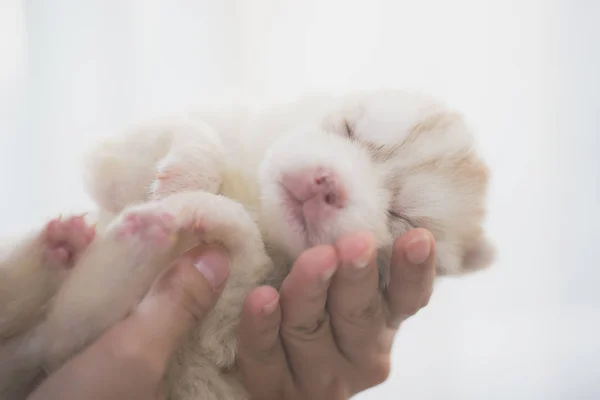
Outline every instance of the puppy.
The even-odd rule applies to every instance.
[[[278,286],[296,257],[309,246],[334,243],[342,234],[369,230],[376,240],[382,291],[387,285],[393,239],[418,226],[430,230],[436,239],[437,275],[461,275],[482,269],[492,264],[494,251],[483,229],[489,170],[476,152],[474,138],[460,114],[428,96],[384,90],[336,96],[310,97],[259,111],[236,105],[191,113],[176,120],[146,125],[99,144],[86,156],[85,185],[101,211],[94,241],[77,253],[76,266],[49,288],[38,283],[49,272],[45,262],[12,258],[12,278],[0,284],[36,292],[35,301],[19,301],[21,294],[8,291],[12,309],[30,317],[25,325],[11,312],[0,323],[0,338],[19,333],[18,346],[4,341],[13,359],[27,358],[30,370],[42,364],[52,371],[130,311],[170,259],[197,243],[221,243],[231,254],[231,276],[217,305],[177,353],[166,377],[170,399],[244,399],[248,397],[235,374],[235,333],[244,297],[253,287],[266,282]],[[38,306],[50,300],[49,307],[41,313]]]

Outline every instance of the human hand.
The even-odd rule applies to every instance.
[[[30,396],[27,400],[110,399],[118,400],[155,399],[165,398],[161,386],[162,379],[172,355],[189,331],[213,308],[221,293],[229,273],[227,256],[221,249],[198,247],[184,254],[156,280],[149,292],[129,316],[114,326],[89,347],[47,378]]]
[[[364,234],[348,236],[340,239],[335,246],[320,246],[307,250],[300,256],[279,292],[267,286],[255,289],[246,299],[239,334],[238,365],[246,386],[253,399],[269,400],[292,399],[346,399],[386,380],[390,370],[390,355],[394,337],[402,321],[414,314],[427,304],[431,295],[435,273],[435,251],[433,236],[424,229],[413,229],[394,242],[389,285],[383,294],[378,288],[378,274],[373,237]]]

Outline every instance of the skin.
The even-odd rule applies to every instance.
[[[343,237],[335,245],[315,247],[304,252],[297,261],[279,291],[267,286],[257,288],[250,293],[245,301],[239,334],[238,367],[253,399],[344,399],[384,382],[389,374],[391,349],[394,337],[402,321],[414,314],[427,304],[431,295],[435,273],[435,250],[431,233],[416,228],[395,241],[392,259],[391,281],[388,289],[382,294],[378,289],[373,238],[365,233]],[[199,257],[209,257],[218,268],[224,280],[227,275],[227,256],[219,249],[196,248],[185,254],[157,280],[148,294],[128,317],[113,327],[89,347],[45,380],[28,399],[164,399],[161,381],[171,356],[186,335],[216,303],[224,284],[211,285],[193,265]]]
[[[433,237],[424,229],[414,229],[395,241],[392,259],[391,279],[388,289],[382,294],[378,289],[378,277],[372,236],[364,234],[343,237],[333,246],[319,246],[302,253],[278,293],[269,287],[258,288],[249,295],[245,303],[239,337],[240,341],[238,363],[245,380],[245,385],[255,399],[345,399],[385,381],[389,375],[391,349],[395,335],[402,321],[414,314],[427,304],[431,295],[435,273],[435,253]],[[327,279],[333,269],[335,275]]]

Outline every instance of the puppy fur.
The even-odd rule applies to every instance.
[[[217,305],[176,354],[166,376],[169,399],[244,399],[248,398],[234,372],[235,332],[244,298],[251,289],[265,282],[278,286],[296,257],[306,248],[319,244],[330,244],[343,234],[369,230],[376,239],[382,291],[387,284],[392,241],[410,229],[422,227],[431,231],[436,241],[438,275],[462,275],[490,266],[494,251],[483,229],[489,172],[476,150],[473,135],[460,114],[428,96],[392,90],[381,90],[337,96],[313,96],[259,110],[237,104],[188,113],[165,122],[148,124],[99,143],[85,156],[85,186],[98,206],[96,235],[92,243],[78,250],[74,269],[49,268],[44,252],[47,243],[39,231],[6,250],[0,260],[0,362],[0,394],[3,399],[21,398],[25,384],[35,377],[41,365],[51,372],[131,310],[171,259],[197,243],[221,243],[231,253],[231,276]]]

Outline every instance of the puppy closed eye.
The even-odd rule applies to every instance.
[[[344,132],[347,138],[351,139],[352,140],[356,139],[353,128],[350,125],[347,120],[344,120]]]
[[[401,222],[408,226],[412,229],[418,227],[416,223],[408,217],[395,210],[391,209],[388,209],[387,212],[391,222]]]

